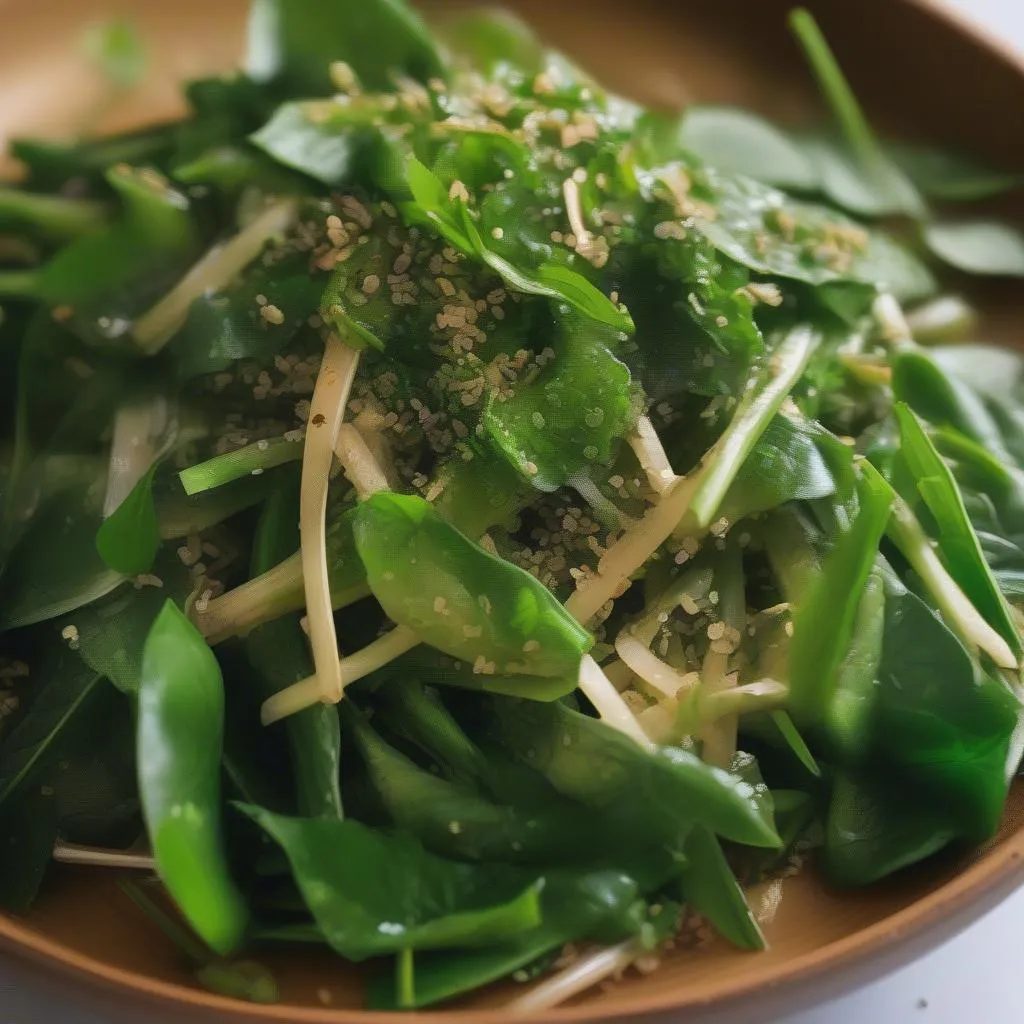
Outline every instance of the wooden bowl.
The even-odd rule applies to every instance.
[[[864,891],[837,893],[810,872],[756,896],[771,950],[749,955],[722,945],[676,955],[650,976],[636,977],[531,1019],[565,1022],[673,1012],[689,1022],[759,1020],[804,1006],[895,968],[949,937],[1005,897],[1024,879],[1024,783],[1012,791],[1003,831],[993,843],[967,857],[944,856]],[[786,120],[799,119],[814,111],[814,92],[803,63],[784,26],[788,0],[689,0],[672,4],[643,0],[519,0],[518,6],[554,43],[576,55],[611,87],[663,106],[678,106],[688,98],[739,103]],[[1013,168],[1024,168],[1024,132],[1017,130],[1024,105],[1024,62],[927,0],[819,0],[811,4],[876,122],[903,135],[960,146]],[[56,869],[30,915],[0,918],[0,939],[13,951],[117,989],[129,1008],[145,997],[181,1014],[204,1010],[256,1020],[367,1024],[404,1018],[361,1011],[360,973],[328,954],[308,951],[272,958],[283,991],[280,1005],[254,1006],[217,997],[195,987],[173,948],[119,893],[103,871]],[[106,127],[117,128],[172,115],[181,109],[176,80],[233,65],[240,51],[245,0],[127,0],[87,3],[82,0],[7,0],[0,49],[0,133],[67,133],[102,110],[102,88],[80,55],[79,40],[87,24],[115,10],[130,15],[142,28],[154,61],[147,87],[102,117]],[[1013,326],[1024,312],[1021,290],[995,285],[982,294],[985,339],[1014,344]],[[500,1008],[509,991],[499,987],[455,1006],[416,1016],[438,1024],[505,1024],[513,1019]]]

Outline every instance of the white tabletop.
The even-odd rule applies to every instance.
[[[1020,1000],[1024,989],[1020,953],[1024,924],[1024,890],[934,953],[883,980],[833,1002],[776,1024],[910,1024],[960,1024],[973,1018],[985,1024],[1018,1024],[1021,1020]],[[0,1018],[4,1024],[36,1024],[43,1021],[59,1021],[63,1024],[132,1024],[144,1018],[150,1024],[178,1024],[178,1014],[154,1015],[149,1007],[127,1009],[123,1000],[17,961],[0,958]],[[1019,46],[1024,50],[1024,0],[947,0]]]

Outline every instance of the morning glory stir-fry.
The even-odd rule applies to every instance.
[[[26,179],[0,192],[0,385],[5,399],[0,448],[0,901],[16,911],[30,906],[53,860],[126,868],[124,895],[180,944],[202,984],[245,999],[274,1000],[273,948],[316,943],[366,967],[369,1006],[424,1007],[509,977],[517,1008],[544,1008],[712,931],[743,949],[766,945],[746,890],[808,864],[837,886],[864,886],[946,849],[993,836],[1021,756],[1021,610],[1024,594],[1024,364],[1016,354],[975,343],[973,309],[940,282],[966,287],[965,272],[1024,276],[1022,235],[961,205],[1019,185],[1019,176],[876,138],[810,15],[791,18],[834,119],[823,129],[792,134],[743,111],[699,105],[670,118],[617,99],[504,16],[472,14],[430,30],[398,0],[276,0],[255,12],[249,71],[188,84],[189,116],[127,135],[13,145]],[[137,66],[130,27],[116,26],[103,52],[123,87]]]

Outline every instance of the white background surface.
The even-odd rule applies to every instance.
[[[1024,1018],[1024,964],[1020,953],[1024,943],[1024,890],[941,949],[886,979],[850,995],[776,1024],[961,1024],[972,1019],[982,1024],[1019,1024]],[[124,1002],[17,961],[0,958],[0,1024],[36,1024],[43,1021],[65,1024],[132,1024],[144,1020],[152,1024],[177,1024],[176,1015],[154,1016],[150,1008],[126,1008]],[[946,0],[983,23],[1024,51],[1024,0]]]

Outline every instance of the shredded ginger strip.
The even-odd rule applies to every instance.
[[[691,474],[678,479],[646,513],[640,521],[625,531],[599,561],[597,574],[588,579],[566,602],[566,610],[582,624],[588,623],[607,601],[615,599],[627,588],[632,577],[671,535],[686,514],[695,515],[697,528],[706,530],[737,471],[799,377],[816,344],[816,334],[809,328],[796,328],[770,357],[768,379],[760,391],[744,400],[726,431]]]
[[[131,334],[137,346],[148,355],[156,354],[183,325],[193,301],[206,293],[220,291],[231,283],[260,253],[267,242],[283,234],[298,218],[298,200],[285,198],[271,205],[242,230],[226,242],[215,246],[205,253],[170,291],[134,323]]]

